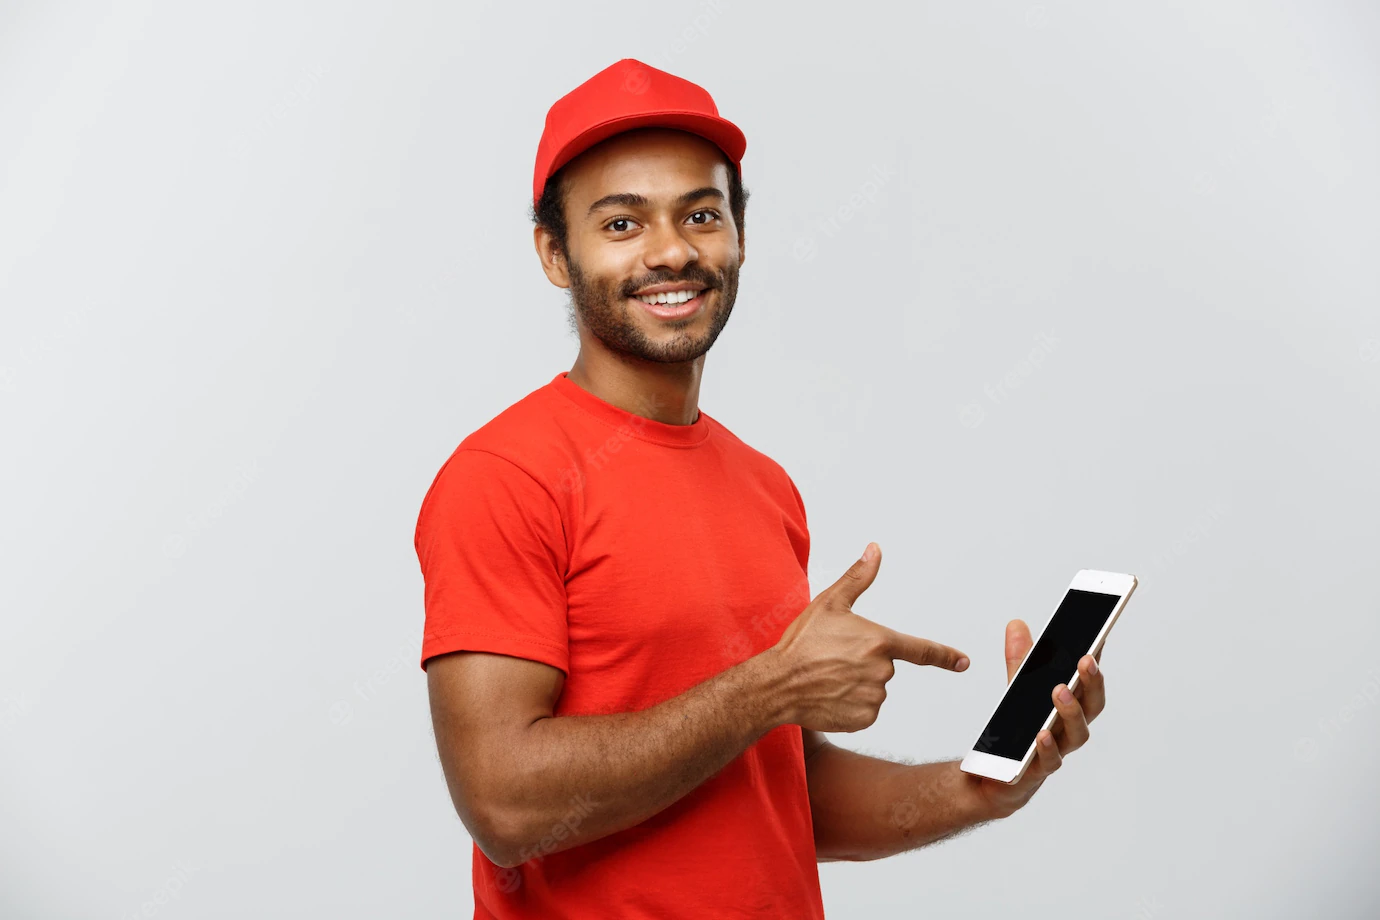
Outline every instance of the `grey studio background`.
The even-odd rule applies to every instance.
[[[1376,774],[1380,717],[1376,572],[1380,538],[1379,13],[1371,3],[680,4],[9,3],[0,7],[0,774],[0,914],[14,918],[469,917],[471,843],[448,801],[431,734],[420,652],[423,588],[411,537],[432,476],[461,438],[574,361],[563,296],[539,272],[527,217],[532,162],[547,106],[594,72],[627,55],[702,83],[747,135],[748,245],[735,316],[708,358],[701,407],[789,470],[805,497],[813,541],[811,586],[822,590],[875,539],[886,555],[859,613],[971,653],[964,675],[900,665],[877,724],[836,744],[914,762],[962,756],[1003,689],[1002,628],[1015,615],[1039,626],[1079,567],[1135,572],[1142,584],[1106,648],[1109,704],[1085,746],[1017,816],[939,845],[876,862],[820,866],[828,917],[1364,918],[1380,911]]]

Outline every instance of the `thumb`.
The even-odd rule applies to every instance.
[[[852,565],[828,590],[832,598],[836,599],[850,608],[857,599],[874,581],[879,569],[881,553],[880,547],[873,543],[869,543],[864,551],[863,556]]]
[[[1010,683],[1033,645],[1033,642],[1029,628],[1025,622],[1019,619],[1014,619],[1007,624],[1005,636],[1005,656],[1008,673],[1008,683]]]

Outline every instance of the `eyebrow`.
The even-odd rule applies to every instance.
[[[593,203],[588,210],[587,217],[601,209],[614,206],[635,207],[647,207],[650,203],[645,196],[635,193],[616,193],[605,196]],[[722,191],[712,185],[695,189],[680,196],[674,201],[675,206],[683,206],[704,198],[714,198],[722,202],[725,196]]]

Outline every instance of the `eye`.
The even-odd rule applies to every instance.
[[[693,222],[698,223],[703,223],[708,222],[708,219],[716,219],[719,217],[718,212],[711,209],[702,209],[693,213],[690,217]],[[706,216],[706,222],[694,221],[694,218],[702,215]]]
[[[618,217],[611,220],[604,225],[605,229],[611,230],[616,233],[627,232],[633,223],[632,219],[624,217]]]

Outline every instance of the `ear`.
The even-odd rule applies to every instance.
[[[546,227],[536,226],[534,230],[534,245],[544,272],[553,285],[562,288],[570,288],[570,282],[566,258],[553,234]]]

